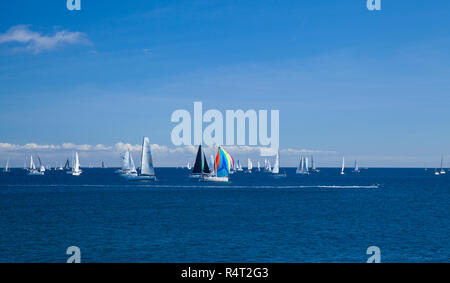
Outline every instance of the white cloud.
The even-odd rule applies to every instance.
[[[100,144],[95,145],[83,144],[78,144],[67,142],[59,145],[51,144],[46,144],[28,143],[23,145],[6,143],[0,143],[0,160],[10,158],[15,166],[23,164],[23,160],[27,160],[30,154],[39,154],[42,159],[51,164],[56,161],[60,161],[70,157],[74,151],[78,151],[84,164],[91,162],[99,165],[101,161],[105,161],[110,166],[120,166],[120,155],[127,150],[131,151],[135,158],[139,159],[139,155],[142,148],[140,144],[134,144],[123,142],[119,142],[111,146]],[[156,166],[175,166],[186,165],[188,161],[192,163],[197,151],[197,146],[190,146],[170,147],[165,145],[151,144],[151,148],[154,158]],[[254,160],[264,159],[261,156],[261,151],[265,149],[264,147],[240,146],[223,146],[236,160],[246,161],[248,157]],[[292,165],[296,164],[300,155],[318,155],[325,154],[332,155],[336,153],[327,151],[300,149],[280,149],[283,165],[289,164]],[[216,151],[216,147],[206,147],[205,145],[204,150],[208,160],[210,155],[215,155]]]
[[[72,32],[65,30],[59,31],[54,34],[50,36],[41,34],[41,33],[30,30],[28,26],[24,25],[16,25],[18,26],[11,27],[6,33],[0,34],[0,44],[10,43],[14,43],[23,44],[23,48],[17,48],[15,49],[29,51],[34,53],[38,53],[54,49],[62,45],[67,44],[71,44],[90,43],[85,34],[81,32]]]

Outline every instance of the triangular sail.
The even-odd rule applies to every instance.
[[[253,167],[253,166],[252,162],[250,158],[248,158],[248,170],[251,171]]]
[[[193,171],[193,173],[199,174],[202,173],[202,149],[201,144],[198,149],[198,150],[194,166]]]
[[[345,157],[343,157],[342,163],[341,174],[344,174],[345,168]]]
[[[211,172],[208,165],[206,158],[206,157],[207,156],[203,155],[204,162],[203,163],[203,173],[207,174],[211,173]]]
[[[67,159],[65,165],[64,164],[64,169],[69,169],[70,168],[70,164],[69,159]]]
[[[5,170],[6,171],[10,170],[9,169],[9,158],[6,163]]]
[[[359,171],[359,168],[357,160],[355,160],[354,172],[355,171]]]
[[[77,151],[75,154],[75,165],[74,172],[78,172],[79,170],[80,165],[79,161],[79,157]]]
[[[36,168],[35,164],[33,160],[33,158],[31,155],[30,160],[30,168],[31,170],[35,170]]]
[[[272,173],[277,174],[279,173],[279,156],[278,151],[276,157],[276,158],[274,166]]]
[[[152,176],[155,175],[155,174],[151,152],[149,138],[144,136],[142,149],[141,164],[141,174],[144,175],[148,175]]]
[[[130,170],[130,154],[129,150],[127,150],[124,155],[123,157],[123,161],[122,170]]]
[[[131,173],[137,173],[136,167],[133,159],[131,153],[129,155],[129,160],[130,168],[129,168]]]

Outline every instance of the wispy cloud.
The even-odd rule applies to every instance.
[[[52,50],[63,45],[72,44],[89,44],[90,42],[85,34],[81,32],[73,32],[65,30],[59,31],[52,35],[44,35],[38,32],[33,31],[26,25],[18,25],[10,28],[7,32],[0,34],[0,44],[13,43],[21,45],[14,50],[20,50],[29,51],[35,53],[39,53],[45,51]]]

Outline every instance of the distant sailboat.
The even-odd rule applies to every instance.
[[[321,171],[318,169],[317,169],[316,165],[315,160],[312,155],[311,158],[311,162],[312,168],[312,172],[317,173]]]
[[[285,172],[281,173],[280,172],[280,161],[279,154],[277,151],[274,167],[272,171],[272,176],[275,178],[283,178],[287,176]]]
[[[211,182],[228,182],[230,173],[233,168],[234,164],[232,157],[221,147],[219,145],[215,161],[214,168],[214,173],[212,174],[206,175],[201,178],[200,181]]]
[[[358,166],[358,162],[359,161],[355,160],[355,163],[353,172],[356,173],[360,173],[359,164]]]
[[[45,170],[43,171],[37,169],[34,162],[32,155],[30,158],[30,166],[28,170],[29,170],[28,175],[43,175],[45,174]]]
[[[446,174],[446,172],[443,167],[443,156],[441,156],[441,165],[440,174],[442,175]]]
[[[206,160],[206,156],[204,154],[202,150],[202,146],[200,145],[197,153],[192,174],[189,175],[190,178],[201,178],[203,175],[211,173],[208,164]]]
[[[82,172],[82,170],[80,168],[80,164],[79,159],[78,152],[75,153],[75,158],[74,165],[71,172],[72,176],[80,176]]]
[[[187,164],[187,169],[190,170],[191,170],[191,166],[189,162]]]
[[[309,174],[309,170],[307,169],[306,160],[303,156],[302,156],[298,167],[296,171],[296,174],[307,175]]]
[[[3,171],[5,173],[9,173],[10,172],[9,167],[9,158],[6,163],[5,167]]]
[[[247,171],[245,172],[250,173],[252,172],[253,164],[250,158],[248,158],[248,160]]]
[[[103,170],[105,167],[105,165],[103,161],[102,160],[101,167]]]
[[[151,153],[150,142],[148,137],[144,137],[143,140],[142,150],[141,155],[141,161],[140,174],[134,175],[126,175],[127,179],[134,180],[141,180],[156,181],[156,177]]]
[[[237,164],[236,171],[243,171],[243,169],[241,165],[239,160],[237,160]]]
[[[64,170],[70,170],[70,164],[69,159],[67,159],[65,165],[64,166]]]
[[[257,163],[257,167],[258,173],[261,169],[260,168],[260,161],[258,161]]]
[[[342,160],[342,164],[341,173],[339,174],[344,175],[345,175],[345,158],[344,156]]]

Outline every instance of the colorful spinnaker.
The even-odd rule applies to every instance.
[[[216,156],[215,165],[216,173],[217,177],[227,177],[234,166],[234,162],[232,157],[221,147],[219,145],[218,151]]]

